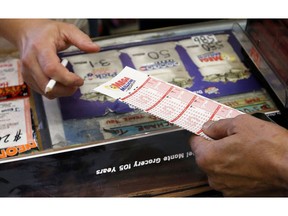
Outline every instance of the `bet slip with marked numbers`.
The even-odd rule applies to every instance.
[[[209,120],[218,120],[226,118],[232,118],[244,113],[237,110],[185,89],[174,85],[153,77],[129,67],[125,67],[118,75],[109,81],[95,88],[93,90],[114,98],[162,119],[170,122],[195,134],[208,138],[202,131],[202,125]]]

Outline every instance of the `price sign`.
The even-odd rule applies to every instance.
[[[216,43],[217,41],[216,37],[215,36],[211,34],[212,35],[206,35],[192,36],[191,38],[194,44],[200,45],[205,44]]]

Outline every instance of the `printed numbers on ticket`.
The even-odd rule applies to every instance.
[[[95,88],[94,91],[96,91],[121,101],[158,117],[185,129],[195,134],[208,138],[202,131],[202,125],[209,120],[216,120],[235,117],[243,113],[235,109],[229,107],[180,87],[171,84],[148,75],[142,72],[133,69],[129,67],[125,67],[118,75],[109,81]]]

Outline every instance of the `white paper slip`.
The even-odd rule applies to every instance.
[[[231,118],[244,113],[232,108],[192,92],[186,89],[176,86],[143,73],[128,67],[125,67],[118,75],[109,81],[95,88],[94,91],[96,91],[126,103],[176,125],[185,129],[195,134],[208,138],[202,131],[202,125],[209,120],[217,120],[225,118]]]
[[[14,100],[4,101],[0,103],[0,114],[1,112],[0,119],[0,149],[8,148],[9,147],[23,145],[29,143],[33,143],[34,141],[33,136],[31,119],[30,112],[30,105],[29,98],[24,98],[26,99],[22,99]]]
[[[23,83],[23,79],[21,71],[20,60],[15,58],[7,59],[0,59],[0,88],[15,86],[22,85]]]

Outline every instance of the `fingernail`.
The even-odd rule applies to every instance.
[[[96,47],[100,49],[100,46],[97,44],[91,41],[89,41],[88,40],[87,45]]]
[[[213,123],[214,125],[214,121],[207,121],[207,122],[203,124],[202,129],[205,130],[209,129],[209,128]]]
[[[74,85],[79,87],[83,85],[84,84],[84,80],[81,78],[77,79],[74,83]]]

